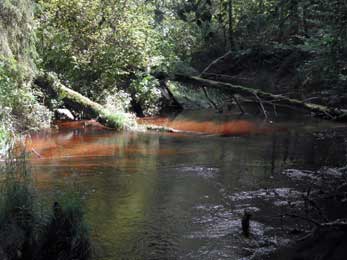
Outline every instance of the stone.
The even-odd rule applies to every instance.
[[[67,109],[57,109],[56,112],[56,117],[59,119],[65,119],[74,120],[75,118],[71,112]]]

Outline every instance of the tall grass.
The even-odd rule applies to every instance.
[[[85,260],[90,259],[91,255],[89,235],[88,229],[85,223],[82,204],[78,197],[70,194],[59,200],[54,203],[52,208],[43,208],[42,204],[38,198],[33,179],[27,166],[24,155],[16,160],[10,160],[6,163],[0,166],[0,176],[1,180],[0,189],[0,259],[9,260],[69,260],[76,259]]]

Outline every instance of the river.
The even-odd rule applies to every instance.
[[[329,129],[342,126],[337,124],[295,116],[278,119],[274,122],[266,122],[261,119],[203,111],[189,111],[173,116],[147,119],[143,121],[191,132],[186,133],[132,132],[118,133],[104,128],[93,121],[57,122],[58,128],[34,134],[26,144],[30,152],[30,166],[41,194],[51,196],[73,190],[78,190],[85,204],[87,220],[91,228],[96,259],[105,260],[137,259],[141,260],[168,259],[200,260],[217,259],[249,259],[258,254],[265,254],[277,247],[288,242],[288,238],[282,231],[283,223],[277,218],[284,200],[298,194],[298,185],[282,173],[287,169],[297,169],[314,170],[324,166],[338,166],[346,162],[346,144],[340,136],[324,137],[318,132],[322,129]],[[252,212],[251,237],[246,239],[242,234],[240,220],[245,210]]]

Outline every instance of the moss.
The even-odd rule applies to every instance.
[[[105,109],[101,109],[99,112],[100,116],[98,119],[98,121],[108,127],[118,130],[134,129],[136,126],[136,122],[134,116],[128,113],[121,112],[117,113],[110,113],[109,111]]]

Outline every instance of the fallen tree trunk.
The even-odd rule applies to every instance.
[[[115,129],[119,130],[128,129],[135,125],[136,123],[134,118],[125,113],[113,113],[108,110],[101,105],[93,101],[68,87],[64,86],[54,74],[48,73],[40,75],[36,78],[35,82],[40,88],[51,96],[55,97],[63,101],[66,106],[77,106],[84,110],[89,111],[89,113],[96,117],[97,121],[106,126]]]
[[[48,95],[53,98],[61,99],[67,107],[71,106],[78,107],[82,110],[86,111],[100,123],[106,127],[118,130],[125,130],[127,129],[139,131],[145,130],[175,133],[184,133],[186,132],[163,126],[146,125],[142,125],[138,127],[134,116],[130,115],[131,114],[121,112],[117,113],[111,112],[101,105],[95,102],[66,86],[61,83],[57,77],[53,74],[49,73],[45,73],[38,76],[34,83],[42,89]]]
[[[284,106],[303,109],[310,112],[315,116],[331,120],[343,121],[347,121],[347,110],[342,110],[311,103],[309,103],[295,99],[290,98],[280,95],[273,94],[256,89],[254,89],[222,82],[205,79],[200,77],[183,75],[175,75],[174,81],[175,80],[183,82],[190,83],[194,86],[211,88],[218,89],[222,89],[231,95],[235,95],[236,94],[253,98],[262,106],[262,103],[266,103],[275,106]]]

